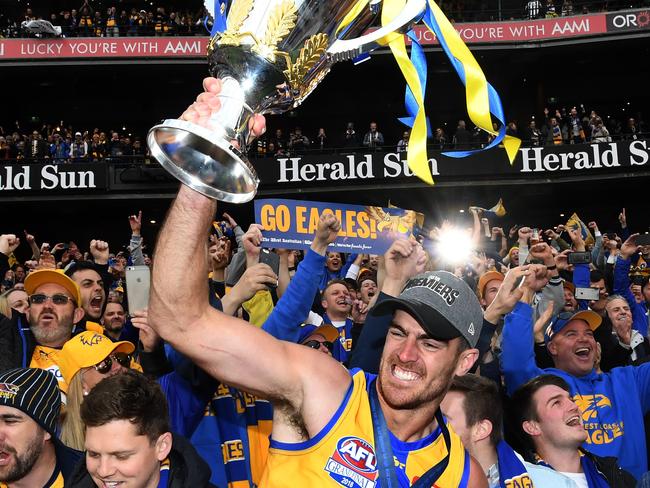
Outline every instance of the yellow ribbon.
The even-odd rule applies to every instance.
[[[428,0],[429,7],[437,22],[452,54],[463,66],[465,76],[466,94],[466,104],[469,117],[475,125],[493,135],[499,134],[493,129],[488,90],[488,83],[480,66],[457,32],[434,0]],[[426,116],[424,102],[424,95],[417,71],[407,53],[404,35],[394,32],[380,39],[378,43],[389,46],[410,89],[418,106],[418,110],[412,128],[407,153],[407,164],[414,174],[428,184],[434,184],[428,163],[426,144],[427,137]],[[383,0],[381,18],[382,25],[388,25],[404,8],[406,0]],[[343,19],[336,31],[337,34],[357,18],[357,17],[368,4],[368,0],[359,0]],[[506,135],[502,141],[511,165],[513,163],[521,143],[519,139]]]
[[[357,18],[370,1],[368,0],[357,0],[356,4],[353,7],[346,15],[342,20],[335,32],[335,36],[339,37],[338,34]]]
[[[431,185],[434,183],[428,163],[426,144],[427,136],[426,118],[424,102],[424,96],[417,70],[408,56],[404,35],[396,33],[391,33],[380,41],[387,42],[409,87],[413,94],[418,106],[418,110],[412,128],[407,151],[407,163],[412,172],[423,181]],[[390,23],[394,17],[398,15],[404,6],[406,0],[384,0],[382,8],[381,20],[383,25]]]
[[[438,6],[434,0],[428,0],[429,6],[454,57],[463,64],[466,80],[466,103],[469,116],[476,126],[493,135],[499,134],[493,129],[490,111],[487,82],[483,72],[473,55],[456,30]],[[518,138],[506,135],[503,141],[510,163],[513,164],[515,158],[521,142]]]

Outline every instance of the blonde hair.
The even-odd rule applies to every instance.
[[[66,404],[61,426],[61,434],[60,439],[65,445],[80,451],[85,451],[85,431],[80,412],[80,408],[84,398],[82,380],[84,369],[80,369],[73,377],[68,385]]]
[[[12,316],[12,310],[10,306],[9,307],[8,299],[7,297],[9,293],[6,291],[1,294],[0,295],[0,314],[6,316],[4,317],[11,318]]]

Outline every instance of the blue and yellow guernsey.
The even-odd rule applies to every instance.
[[[271,440],[268,458],[260,486],[271,488],[291,486],[304,486],[362,488],[377,488],[381,486],[379,478],[368,392],[368,386],[375,376],[359,370],[352,370],[352,383],[342,404],[327,425],[314,437],[308,441],[289,444]],[[440,428],[419,441],[403,442],[390,435],[399,487],[409,487],[422,475],[446,456],[447,449]],[[468,485],[470,464],[469,458],[457,434],[448,425],[451,438],[451,449],[449,465],[435,484],[436,488],[462,488]]]

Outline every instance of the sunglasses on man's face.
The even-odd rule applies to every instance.
[[[329,341],[319,341],[315,339],[307,341],[302,344],[304,345],[317,350],[320,349],[320,346],[323,345],[331,352],[333,351],[333,343]]]
[[[101,374],[106,374],[112,369],[113,361],[115,361],[121,366],[128,369],[130,368],[131,360],[131,355],[121,352],[117,352],[110,355],[102,361],[93,366],[96,371]]]
[[[56,305],[66,305],[69,301],[73,301],[72,298],[64,294],[55,294],[50,296],[45,294],[37,293],[39,294],[32,294],[29,298],[30,304],[34,304],[38,305],[43,304],[49,299]]]

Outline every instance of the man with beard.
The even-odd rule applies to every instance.
[[[348,371],[327,355],[303,346],[277,340],[258,328],[210,307],[206,280],[207,268],[205,233],[216,210],[217,203],[182,185],[160,234],[156,252],[149,312],[151,326],[176,349],[204,370],[226,383],[269,399],[274,405],[273,426],[269,456],[260,486],[274,487],[285,486],[372,486],[379,476],[395,478],[394,486],[409,486],[419,477],[426,485],[486,487],[487,483],[481,469],[466,453],[459,438],[447,425],[439,411],[439,405],[455,374],[462,375],[470,369],[478,354],[476,347],[482,324],[482,314],[478,301],[469,287],[450,273],[442,272],[419,275],[408,282],[400,297],[384,301],[380,312],[395,314],[383,351],[379,376]],[[220,86],[219,80],[207,78],[199,107],[209,115]],[[422,250],[413,242],[399,241],[403,262]],[[252,131],[257,134],[264,122],[257,121]],[[192,108],[182,117],[193,121]],[[338,234],[340,225],[330,231]]]
[[[119,341],[122,335],[126,321],[126,317],[124,309],[121,303],[114,302],[107,303],[101,319],[101,324],[103,327],[103,333],[108,337],[114,341]]]
[[[25,290],[29,296],[29,308],[25,315],[17,314],[10,319],[1,319],[0,324],[0,350],[4,352],[0,356],[0,370],[21,367],[35,367],[48,370],[57,377],[62,393],[67,392],[67,386],[59,371],[58,362],[58,354],[63,344],[71,338],[74,326],[83,318],[84,310],[78,306],[81,300],[79,289],[75,282],[64,274],[54,270],[40,270],[29,274],[25,280]]]
[[[13,369],[0,374],[0,488],[28,488],[32,487],[55,488],[63,488],[77,462],[81,457],[81,453],[66,447],[57,438],[56,428],[61,406],[61,401],[56,379],[49,372],[39,369]]]

